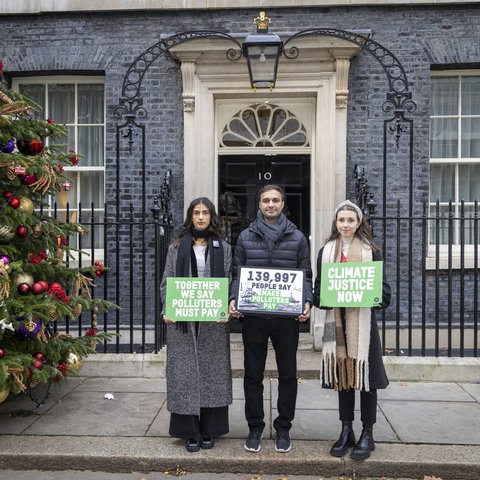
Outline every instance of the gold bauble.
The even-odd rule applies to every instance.
[[[15,236],[15,231],[13,227],[9,225],[2,224],[1,226],[0,224],[0,242],[2,243],[6,243],[12,240]]]
[[[32,231],[33,235],[35,238],[39,238],[40,237],[42,233],[42,229],[41,224],[37,224],[33,227]]]
[[[80,356],[72,352],[69,352],[66,357],[65,362],[66,365],[70,368],[76,372],[77,372],[82,368],[83,364],[83,358]]]
[[[0,391],[0,404],[2,403],[8,398],[10,391],[9,387],[5,384]]]
[[[20,196],[20,205],[17,210],[27,214],[32,214],[34,210],[34,205],[30,198],[22,196],[21,198]]]
[[[14,281],[15,286],[17,286],[23,283],[30,285],[28,286],[32,286],[34,282],[34,279],[32,275],[26,272],[24,272],[17,274],[14,278],[13,283]]]

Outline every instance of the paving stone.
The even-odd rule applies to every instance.
[[[153,419],[158,412],[165,398],[165,394],[159,393],[115,393],[115,400],[105,400],[103,391],[92,395],[92,392],[74,392],[68,397],[68,401],[58,403],[26,430],[25,434],[46,435],[77,435],[106,436],[110,435],[129,436],[143,436],[147,431]]]
[[[462,388],[478,402],[480,402],[480,382],[476,383],[463,383],[459,384],[461,388]]]
[[[478,426],[480,425],[480,405],[476,403],[457,402],[407,401],[379,401],[379,405],[402,442],[413,443],[452,444],[467,444],[480,445],[480,435]]]
[[[391,382],[386,389],[378,391],[378,398],[384,400],[417,400],[426,401],[430,400],[435,401],[473,401],[472,397],[461,387],[454,383],[422,382]]]

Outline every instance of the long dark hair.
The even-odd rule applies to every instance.
[[[370,224],[366,220],[364,216],[361,222],[354,235],[371,247],[373,251],[377,251],[380,248],[374,243],[371,229]],[[347,205],[338,210],[332,223],[331,232],[329,238],[325,241],[327,242],[338,239],[341,235],[337,228],[336,223],[337,217],[340,212],[344,210],[350,211],[355,213],[357,220],[359,220],[358,212],[352,207]]]
[[[206,197],[200,197],[191,201],[191,202],[187,210],[185,219],[181,231],[178,236],[178,239],[183,236],[192,229],[193,225],[193,220],[192,220],[194,208],[198,205],[201,204],[205,205],[208,209],[211,215],[210,222],[207,228],[213,235],[222,238],[221,226],[219,217],[216,211],[214,204]]]

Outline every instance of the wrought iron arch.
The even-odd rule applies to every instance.
[[[392,113],[392,117],[384,120],[383,185],[383,212],[386,216],[387,136],[389,131],[395,133],[395,142],[398,150],[401,136],[409,130],[409,216],[413,215],[413,120],[407,118],[406,114],[416,111],[416,105],[413,101],[404,67],[395,55],[387,48],[363,34],[345,30],[330,28],[314,28],[295,33],[286,40],[283,47],[283,53],[287,59],[296,58],[300,53],[299,48],[293,45],[294,40],[309,36],[332,36],[356,44],[373,56],[380,64],[386,75],[389,87],[382,109],[385,113]],[[136,135],[141,131],[142,145],[142,168],[145,168],[145,123],[139,123],[136,119],[144,119],[149,115],[144,107],[141,92],[142,81],[151,64],[174,47],[182,43],[202,38],[226,39],[234,43],[237,48],[227,49],[226,58],[232,62],[242,57],[242,46],[237,39],[224,32],[205,30],[178,33],[159,41],[140,54],[132,63],[125,74],[119,106],[114,109],[114,117],[120,120],[124,117],[124,123],[116,125],[116,175],[117,189],[116,210],[118,219],[120,212],[120,137],[127,138],[130,152]],[[146,215],[145,192],[145,177],[142,186],[142,218]]]

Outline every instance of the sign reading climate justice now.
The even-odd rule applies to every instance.
[[[381,301],[382,293],[383,261],[374,261],[372,262],[354,262],[322,264],[321,281],[320,305],[331,307],[370,307],[378,305]]]
[[[228,319],[228,278],[219,278],[211,277],[207,278],[173,277],[168,277],[167,280],[165,314],[166,318],[177,321],[216,321]]]
[[[237,310],[243,313],[249,313],[282,316],[297,316],[303,313],[304,307],[304,301],[303,288],[305,271],[296,269],[280,269],[264,267],[240,267],[239,276],[239,286],[237,298]]]

